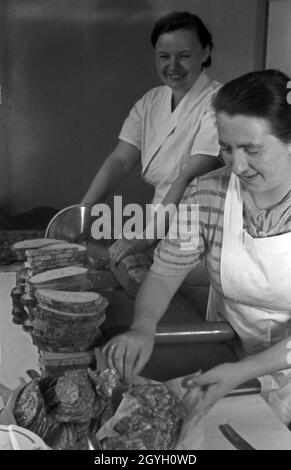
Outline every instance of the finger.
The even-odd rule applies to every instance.
[[[124,377],[125,373],[124,372],[124,364],[126,352],[126,346],[120,343],[113,349],[112,356],[113,366],[119,373],[121,377]]]
[[[196,386],[196,380],[197,378],[201,373],[202,372],[200,368],[198,371],[184,378],[181,382],[181,386],[184,388],[191,388]]]
[[[127,253],[128,249],[124,249],[120,251],[117,255],[115,259],[116,264],[118,264],[121,260],[127,256],[128,256],[129,253]]]
[[[111,251],[110,254],[111,261],[116,264],[116,259],[118,255],[119,251],[118,249],[115,249]]]
[[[121,260],[122,258],[122,254],[123,252],[121,249],[117,254],[116,252],[116,256],[114,257],[114,261],[117,265]]]
[[[138,375],[142,370],[147,361],[147,359],[142,353],[142,351],[141,350],[137,356],[135,363],[133,367],[132,374],[134,376]]]
[[[132,382],[134,373],[133,374],[134,366],[135,364],[139,355],[139,351],[137,347],[133,346],[132,348],[127,347],[126,353],[124,357],[124,377],[125,383],[130,383]]]
[[[120,255],[124,249],[122,241],[118,241],[113,245],[109,251],[111,258],[111,259],[116,265],[120,260]]]
[[[196,387],[192,388],[188,388],[182,398],[184,402],[191,406],[196,407],[200,401],[202,396],[203,396],[203,392],[201,388],[199,387]]]
[[[116,347],[114,343],[113,342],[109,342],[103,347],[101,351],[104,358],[109,368],[113,368],[115,367],[114,364],[113,354]]]
[[[109,252],[111,256],[115,254],[119,249],[120,240],[118,240],[112,244],[109,248]]]
[[[196,408],[199,413],[206,413],[222,396],[221,391],[219,386],[215,384],[215,385],[210,386],[201,396]]]
[[[206,377],[203,376],[194,378],[196,377],[190,379],[190,378],[183,381],[183,388],[191,388],[202,387],[206,387],[211,384],[216,383],[215,381],[214,383],[214,379],[210,379],[207,377]]]
[[[191,420],[192,425],[196,425],[201,419],[204,415],[205,411],[204,407],[202,407],[198,408],[198,404],[200,403],[201,395],[201,391],[198,389],[192,390],[194,389],[188,389],[182,399],[182,402],[184,406],[185,410],[187,410],[187,419]]]

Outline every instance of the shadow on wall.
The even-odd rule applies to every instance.
[[[37,207],[25,213],[17,214],[13,216],[9,216],[6,212],[1,213],[0,209],[0,230],[45,230],[47,227],[50,221],[58,211],[51,207]]]
[[[148,2],[135,0],[122,2],[112,1],[101,1],[69,2],[62,0],[49,2],[39,1],[17,2],[8,0],[8,83],[8,138],[12,181],[10,189],[12,212],[23,212],[37,206],[50,206],[59,208],[79,202],[94,175],[116,143],[122,123],[133,104],[145,91],[157,83],[152,58],[152,50],[149,39],[153,18]],[[152,191],[142,180],[137,172],[117,191],[125,196],[125,202],[149,202]]]
[[[7,142],[6,158],[0,160],[0,205],[9,205],[12,213],[22,213],[37,207],[51,207],[60,209],[79,202],[106,157],[114,147],[124,119],[133,105],[146,91],[159,83],[155,73],[150,35],[154,21],[161,15],[174,10],[188,10],[200,15],[213,33],[215,45],[211,74],[217,79],[223,81],[256,68],[262,63],[265,20],[264,11],[265,0],[163,0],[15,0],[0,0],[0,27],[3,21],[3,5],[5,9],[4,35],[5,53],[5,76],[1,77],[5,102],[2,107],[5,112],[5,134],[3,140]],[[140,177],[140,168],[136,170],[115,193],[124,196],[124,203],[134,202],[142,204],[150,201],[152,190]]]

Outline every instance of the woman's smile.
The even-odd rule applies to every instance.
[[[242,180],[244,182],[251,183],[255,182],[256,179],[259,175],[259,173],[253,173],[255,174],[247,175],[238,175],[241,181]]]

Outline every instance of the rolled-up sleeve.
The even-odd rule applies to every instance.
[[[121,131],[119,135],[119,139],[131,144],[135,146],[139,150],[141,150],[142,144],[142,136],[143,116],[143,112],[145,104],[145,97],[142,97],[133,107],[124,122]]]
[[[179,277],[184,276],[196,266],[205,254],[206,248],[205,239],[202,226],[199,222],[199,203],[196,194],[196,190],[197,184],[195,179],[186,191],[184,196],[181,201],[180,205],[184,205],[184,208],[188,208],[190,212],[194,215],[193,222],[190,216],[186,222],[183,216],[182,221],[178,219],[179,230],[177,232],[177,237],[174,237],[175,230],[170,229],[165,239],[161,240],[156,249],[154,255],[154,259],[151,270],[156,273],[163,276]],[[192,223],[191,231],[189,226]]]
[[[201,118],[199,129],[196,135],[190,152],[191,156],[198,154],[217,156],[219,159],[220,149],[216,121],[215,113],[210,100],[205,104],[205,109],[203,114]]]

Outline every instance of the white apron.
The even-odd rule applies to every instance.
[[[221,280],[223,296],[211,289],[209,299],[207,314],[207,319],[211,321],[227,320],[241,339],[241,344],[244,355],[254,354],[271,346],[282,339],[287,338],[291,333],[291,232],[277,236],[262,238],[252,238],[243,227],[243,203],[238,176],[232,174],[230,180],[225,203],[223,237],[221,257]],[[277,390],[275,394],[279,401],[283,401],[286,409],[286,398],[289,403],[287,407],[290,415],[289,419],[281,417],[285,422],[291,420],[291,376],[282,379],[281,372],[272,376],[276,382],[276,375],[281,378],[277,383],[280,388],[285,387],[283,394]],[[269,386],[274,388],[274,383],[269,379]],[[278,399],[278,393],[284,399]]]

